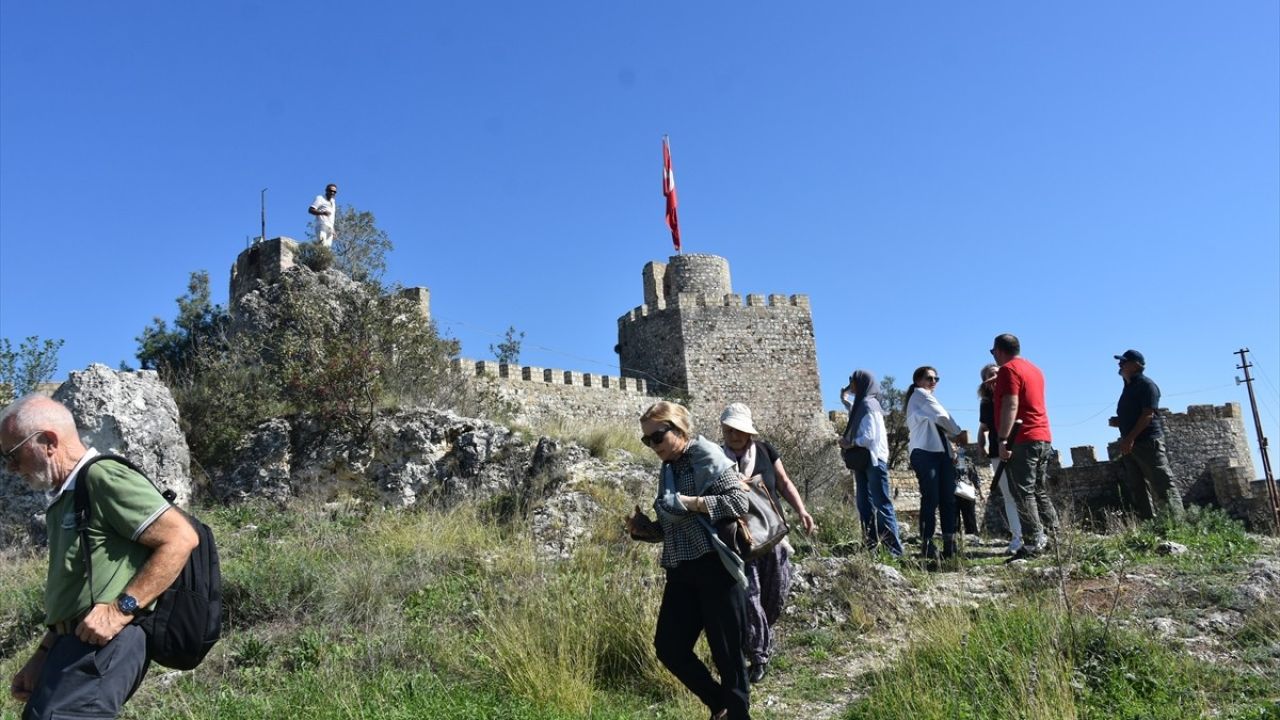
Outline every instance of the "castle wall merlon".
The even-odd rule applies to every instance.
[[[663,304],[665,293],[664,289],[667,264],[653,261],[646,264],[642,272],[644,291],[644,304],[660,308]]]
[[[456,357],[450,362],[454,371],[475,376],[510,381],[513,386],[522,383],[545,385],[570,386],[589,389],[640,395],[647,394],[647,382],[642,379],[532,366],[519,366],[491,361],[473,361]]]

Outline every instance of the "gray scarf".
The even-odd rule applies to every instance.
[[[867,370],[859,369],[854,372],[852,378],[855,390],[855,398],[849,411],[849,420],[845,434],[845,441],[852,446],[862,419],[870,413],[884,414],[878,399],[880,388],[874,374]]]

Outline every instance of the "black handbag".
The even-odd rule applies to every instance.
[[[871,465],[872,456],[869,449],[855,445],[841,450],[841,456],[846,468],[858,471],[866,471]]]

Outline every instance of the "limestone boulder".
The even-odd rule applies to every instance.
[[[75,372],[53,393],[53,397],[68,407],[75,419],[83,442],[99,452],[122,455],[144,470],[157,487],[174,491],[178,505],[188,505],[192,494],[189,449],[181,429],[178,408],[169,391],[154,371],[117,371],[100,364]],[[0,547],[43,543],[46,539],[43,517],[45,502],[43,494],[32,492],[20,477],[0,469]]]

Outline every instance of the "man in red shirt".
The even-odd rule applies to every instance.
[[[1013,334],[1002,334],[995,338],[991,353],[1000,366],[994,391],[994,401],[1000,457],[1006,462],[1010,488],[1015,500],[1026,543],[1017,552],[1011,560],[1032,558],[1044,551],[1048,542],[1047,533],[1057,533],[1058,517],[1047,490],[1047,469],[1052,453],[1050,428],[1044,398],[1044,378],[1040,369],[1020,356],[1020,342]]]

